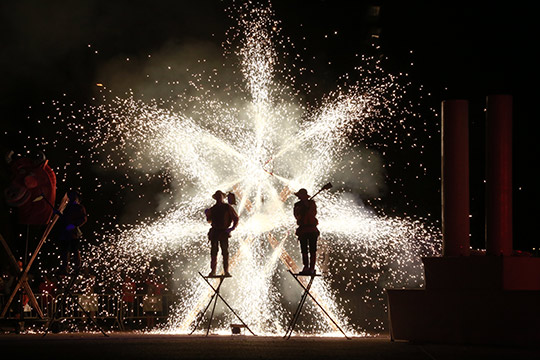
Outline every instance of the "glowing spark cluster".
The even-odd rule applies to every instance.
[[[218,189],[237,194],[240,223],[231,240],[232,278],[225,281],[223,294],[253,331],[259,334],[283,334],[301,291],[286,271],[300,263],[292,207],[296,199],[292,193],[302,187],[313,194],[325,183],[339,176],[361,182],[359,165],[368,163],[352,142],[366,141],[371,135],[394,142],[398,129],[407,130],[407,124],[398,117],[403,89],[396,76],[385,74],[374,60],[365,59],[367,66],[358,68],[359,81],[343,77],[345,83],[312,106],[302,101],[287,64],[276,50],[281,41],[278,24],[270,7],[259,8],[249,4],[240,6],[237,25],[232,31],[227,47],[238,46],[228,54],[238,61],[241,79],[215,83],[220,74],[217,68],[203,74],[192,74],[191,89],[166,100],[142,101],[134,96],[107,98],[106,80],[98,86],[105,102],[79,112],[73,111],[67,125],[92,146],[94,162],[102,167],[139,175],[141,183],[150,178],[162,178],[169,201],[157,216],[103,235],[101,243],[88,250],[88,262],[101,269],[100,277],[118,283],[125,274],[143,274],[157,261],[169,263],[180,300],[163,331],[189,332],[198,313],[209,298],[209,288],[197,276],[198,271],[207,272],[209,267],[208,225],[203,219],[203,210],[212,204],[211,195]],[[351,335],[370,330],[382,330],[384,314],[366,324],[368,308],[384,309],[384,287],[421,286],[423,279],[419,257],[439,253],[439,232],[418,221],[377,215],[364,207],[356,197],[338,186],[337,190],[321,193],[317,198],[321,233],[318,269],[325,274],[314,281],[313,292],[325,307]],[[316,307],[309,305],[297,330],[303,333],[331,334],[337,331]],[[226,311],[220,312],[217,327],[224,330],[235,318]],[[78,125],[90,121],[90,128]]]

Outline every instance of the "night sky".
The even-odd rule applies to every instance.
[[[510,94],[514,96],[514,243],[516,249],[529,250],[540,245],[536,232],[539,194],[535,172],[539,153],[536,138],[539,128],[535,108],[537,91],[534,87],[538,78],[536,52],[538,29],[531,2],[455,2],[411,1],[391,2],[324,0],[305,1],[272,1],[276,16],[281,21],[282,33],[302,48],[308,66],[315,70],[314,75],[300,80],[320,84],[311,96],[316,97],[333,89],[338,77],[358,65],[357,53],[383,56],[389,72],[406,72],[414,83],[423,86],[423,93],[430,93],[418,103],[433,139],[426,141],[425,162],[430,171],[419,180],[406,174],[393,173],[401,168],[389,169],[388,176],[401,177],[404,183],[394,192],[391,184],[381,199],[365,199],[371,203],[398,215],[405,214],[440,219],[440,149],[439,118],[429,111],[434,108],[439,111],[442,99],[460,98],[470,100],[471,202],[473,246],[481,247],[483,234],[483,129],[485,97],[490,94]],[[225,38],[225,31],[234,24],[224,12],[226,1],[57,1],[5,0],[0,3],[0,20],[2,85],[0,91],[2,151],[33,149],[32,138],[41,137],[54,140],[55,125],[35,127],[35,118],[42,118],[48,109],[39,104],[55,99],[85,103],[97,92],[96,83],[107,82],[104,77],[111,64],[126,58],[138,60],[172,47],[198,43],[210,43],[218,47]],[[86,203],[93,224],[107,221],[100,200],[87,198]],[[61,168],[63,163],[76,160],[73,156],[54,149],[45,149],[52,165]],[[70,174],[56,174],[86,194],[95,193],[87,187],[94,186]],[[7,206],[2,205],[2,227],[9,221]],[[372,33],[379,33],[378,50],[371,47]],[[372,6],[380,6],[379,17],[370,16]],[[109,194],[105,189],[102,198],[120,195],[111,189]],[[91,169],[82,169],[88,179],[94,175]],[[407,162],[405,151],[396,162]],[[59,184],[59,192],[66,191],[65,184]],[[126,207],[133,200],[126,195]],[[119,213],[125,209],[108,209]]]

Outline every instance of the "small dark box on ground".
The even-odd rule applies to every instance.
[[[241,330],[242,328],[246,328],[246,326],[242,324],[232,324],[230,325],[233,336],[234,335],[236,335],[241,334]]]

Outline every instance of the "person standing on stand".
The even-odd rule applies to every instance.
[[[320,233],[317,227],[318,221],[316,217],[317,213],[317,207],[315,201],[310,198],[306,189],[303,188],[294,194],[301,200],[294,204],[294,215],[296,219],[298,227],[296,231],[300,244],[302,256],[303,268],[299,275],[315,275],[315,270],[317,247],[317,243]]]
[[[238,224],[239,216],[231,205],[224,202],[225,194],[219,190],[214,193],[213,198],[217,202],[210,208],[205,210],[206,219],[211,225],[208,236],[211,246],[211,273],[207,276],[215,276],[217,263],[218,245],[221,247],[223,262],[224,275],[228,277],[231,276],[229,272],[229,263],[228,240],[231,235],[231,232],[235,230]]]
[[[86,223],[87,219],[87,215],[85,207],[80,204],[80,196],[78,192],[74,190],[71,190],[67,193],[69,201],[64,210],[60,215],[59,220],[60,233],[59,238],[61,253],[61,263],[60,274],[66,275],[69,267],[70,257],[73,253],[75,257],[74,262],[74,268],[77,272],[81,266],[80,243],[80,238],[82,237],[82,233],[80,227]]]

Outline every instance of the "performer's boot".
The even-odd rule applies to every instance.
[[[315,251],[314,253],[310,253],[310,257],[309,270],[310,274],[315,275],[315,266],[317,257]]]
[[[302,275],[308,275],[310,274],[309,267],[309,257],[307,253],[306,254],[302,254],[303,269],[302,270],[300,273]]]
[[[224,276],[229,277],[231,277],[231,274],[229,272],[229,257],[227,256],[223,256],[223,260]]]
[[[216,274],[217,260],[217,256],[211,256],[211,271],[208,276],[215,276]]]

